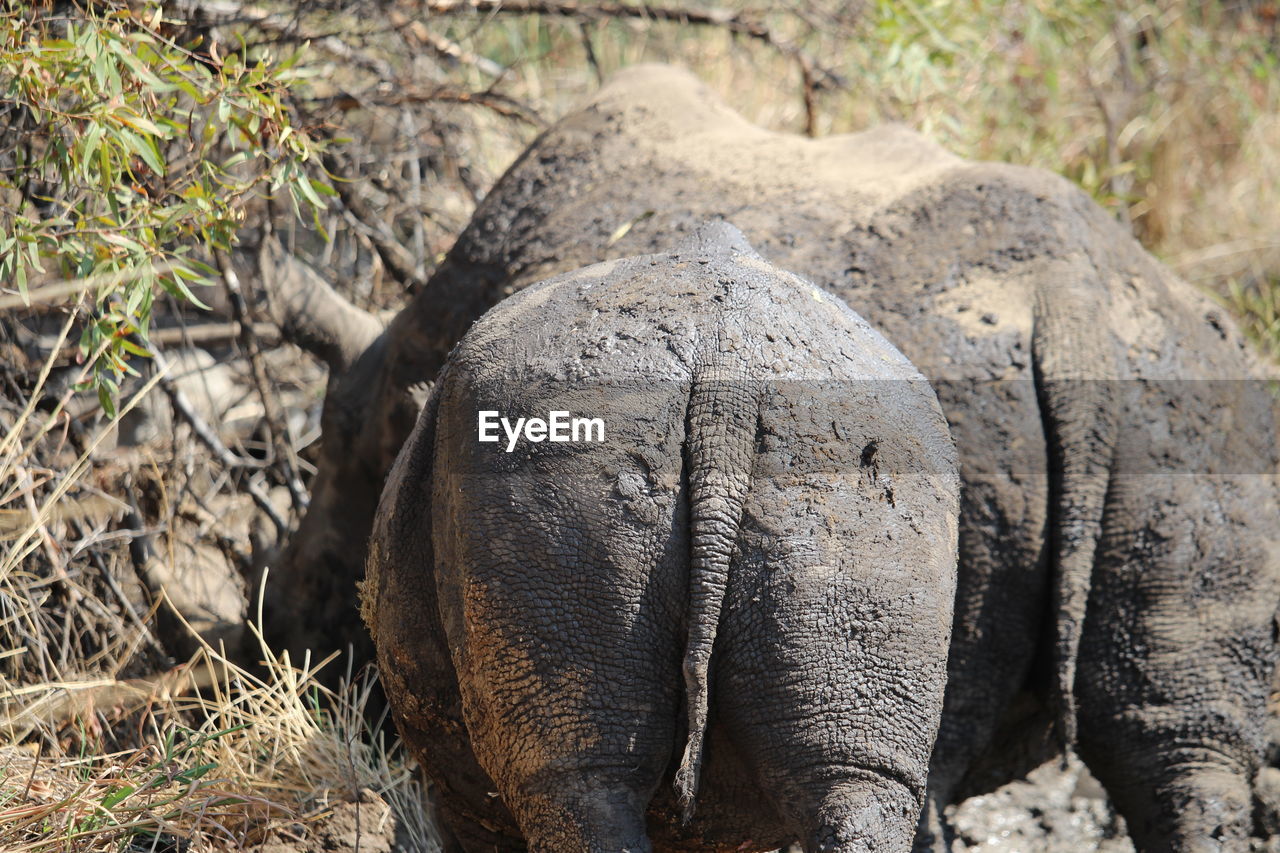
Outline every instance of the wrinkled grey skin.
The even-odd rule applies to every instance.
[[[486,314],[461,341],[392,473],[375,521],[366,584],[366,612],[393,708],[434,780],[465,850],[518,849],[516,827],[499,821],[500,841],[474,831],[465,817],[492,810],[488,774],[533,851],[647,851],[651,834],[660,849],[771,850],[801,838],[807,851],[908,851],[914,836],[943,698],[953,596],[959,488],[951,442],[933,391],[907,360],[836,298],[760,260],[733,227],[717,224],[673,253],[595,265],[527,289]],[[479,410],[544,419],[552,409],[604,419],[604,443],[481,443],[476,439]],[[458,707],[475,755],[459,759]]]
[[[934,384],[956,442],[962,478],[959,572],[945,708],[930,773],[930,803],[919,846],[941,850],[942,805],[999,784],[1052,752],[1077,729],[1077,749],[1123,813],[1139,850],[1247,850],[1251,780],[1264,744],[1265,701],[1276,655],[1278,582],[1275,421],[1269,398],[1245,379],[1276,376],[1256,359],[1228,314],[1161,266],[1074,185],[1039,170],[961,160],[899,126],[814,141],[765,131],[745,122],[684,71],[650,67],[629,70],[539,138],[490,193],[428,287],[400,314],[325,415],[357,400],[319,491],[342,503],[339,517],[314,512],[305,523],[326,536],[336,521],[350,536],[297,538],[294,559],[281,567],[291,598],[315,574],[329,584],[359,576],[376,490],[416,412],[409,392],[434,376],[449,350],[484,309],[529,283],[600,260],[662,250],[697,222],[728,217],[773,264],[796,271],[840,297],[893,341]],[[1059,738],[1046,727],[1057,716]]]

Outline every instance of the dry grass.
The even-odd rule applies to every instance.
[[[261,676],[238,666],[206,644],[189,663],[153,678],[122,682],[103,680],[41,684],[11,693],[0,729],[9,735],[0,746],[0,849],[15,851],[242,849],[281,836],[308,850],[308,823],[326,817],[335,803],[371,803],[370,792],[386,801],[390,812],[370,809],[369,835],[386,831],[377,821],[393,820],[403,849],[428,853],[440,845],[423,808],[422,792],[400,754],[365,718],[376,680],[370,673],[332,692],[315,679],[320,665],[295,665],[262,646],[264,670]],[[131,745],[115,750],[108,743],[123,740]]]
[[[371,740],[362,718],[372,682],[367,680],[345,692],[331,693],[315,683],[313,671],[272,660],[266,677],[258,679],[209,650],[187,666],[213,675],[211,683],[184,696],[158,689],[136,710],[92,710],[64,722],[75,731],[58,742],[76,744],[76,755],[14,746],[0,747],[0,763],[6,770],[0,788],[0,848],[16,851],[147,848],[152,841],[166,850],[179,838],[195,849],[240,848],[264,841],[276,830],[306,839],[306,822],[323,816],[334,802],[358,802],[367,789],[388,800],[403,838],[412,850],[438,849],[407,768],[388,752],[380,736]],[[104,713],[112,725],[137,726],[138,746],[120,751],[103,751],[88,724]],[[45,685],[52,692],[99,693],[102,685]]]
[[[242,849],[278,835],[307,850],[309,827],[339,803],[370,802],[369,791],[390,805],[390,817],[371,808],[369,821],[392,819],[405,849],[431,852],[439,848],[412,771],[381,725],[370,726],[367,705],[375,692],[376,674],[347,675],[340,689],[328,689],[316,677],[332,661],[296,663],[272,653],[253,624],[249,626],[260,648],[260,667],[250,670],[201,640],[190,661],[129,679],[151,634],[156,609],[128,618],[129,602],[109,596],[100,584],[110,571],[89,578],[84,553],[108,547],[90,535],[76,547],[67,538],[67,522],[83,521],[94,496],[84,480],[104,463],[94,453],[123,417],[152,392],[159,375],[142,385],[113,418],[83,439],[81,452],[67,453],[65,408],[72,394],[65,390],[48,409],[35,404],[50,397],[49,378],[71,320],[67,320],[22,409],[6,422],[0,445],[0,504],[6,507],[0,563],[0,795],[0,851],[33,851]],[[117,508],[109,503],[94,529],[106,528]],[[60,461],[56,468],[41,462],[48,453]]]

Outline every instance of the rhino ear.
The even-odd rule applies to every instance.
[[[281,328],[281,336],[325,361],[330,369],[330,380],[344,374],[351,365],[383,331],[382,323],[373,315],[358,308],[342,296],[311,267],[286,250],[274,235],[263,234],[258,255],[259,277],[267,293],[273,321]]]
[[[435,385],[435,381],[424,381],[412,385],[408,388],[406,393],[415,409],[420,412],[425,408]]]

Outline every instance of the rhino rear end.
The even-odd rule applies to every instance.
[[[850,377],[770,382],[760,404],[760,442],[753,463],[752,488],[744,506],[715,658],[714,714],[808,851],[905,851],[911,848],[926,788],[928,762],[941,714],[955,582],[957,489],[948,434],[925,386],[898,378],[883,380]],[[708,787],[721,779],[711,766]]]
[[[949,435],[933,394],[902,356],[841,303],[764,262],[723,225],[677,252],[592,267],[523,291],[483,318],[455,351],[435,393],[437,420],[405,452],[434,458],[429,508],[439,626],[456,672],[461,715],[483,781],[468,761],[435,764],[428,748],[419,757],[440,785],[446,814],[475,816],[540,850],[770,850],[802,838],[810,851],[908,850],[923,796],[926,769],[941,710],[956,558],[957,483]],[[601,419],[604,442],[554,441],[551,411]],[[490,780],[515,822],[474,796]],[[480,437],[485,412],[501,412],[497,441]]]

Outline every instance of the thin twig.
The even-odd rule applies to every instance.
[[[586,60],[594,75],[598,84],[603,84],[605,77],[597,57],[588,27],[589,23],[586,21],[578,20],[578,31]]]
[[[162,353],[155,351],[152,358],[161,374],[159,382],[172,404],[176,413],[189,425],[197,439],[208,448],[223,465],[231,469],[260,468],[259,464],[242,459],[228,449],[215,432],[197,412],[185,394],[167,374],[169,365]],[[266,493],[247,476],[242,486],[258,506],[268,517],[276,528],[280,537],[288,536],[289,526],[276,510]]]
[[[428,103],[452,103],[479,106],[510,120],[520,121],[536,127],[544,127],[547,123],[533,108],[513,98],[494,91],[471,91],[440,86],[429,89],[423,89],[402,81],[385,81],[366,90],[356,93],[349,92],[323,97],[302,99],[302,103],[312,110],[325,107],[346,111],[376,107],[386,107]]]
[[[159,654],[162,660],[168,658],[169,654],[137,613],[118,585],[105,561],[97,550],[89,552],[90,558],[98,570],[104,584],[116,599],[124,613],[135,626],[152,650]]]
[[[338,178],[333,184],[341,200],[351,214],[368,227],[368,236],[374,245],[384,265],[409,293],[415,293],[425,285],[425,279],[417,274],[418,264],[409,250],[392,238],[389,232],[371,209],[357,188],[357,183],[351,170],[331,152],[326,151],[321,158],[326,170]]]
[[[60,556],[60,548],[49,531],[46,522],[36,501],[34,492],[35,486],[27,468],[21,464],[14,464],[12,468],[22,496],[46,554],[52,576],[59,582],[67,597],[69,603],[73,606],[80,604],[78,591],[70,581],[66,569],[66,559]],[[22,441],[15,439],[14,446],[16,455],[23,455]]]
[[[254,333],[242,287],[226,253],[219,251],[214,254],[226,289],[234,318],[241,328],[240,343],[249,356],[252,376],[266,415],[263,421],[276,462],[282,467],[285,481],[296,510],[300,512],[307,508],[309,501],[306,490],[297,474],[293,447],[286,439],[288,428],[287,420],[281,410],[263,361],[260,347]]]

